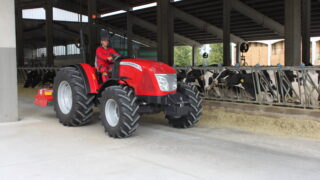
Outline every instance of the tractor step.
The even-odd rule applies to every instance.
[[[53,89],[40,89],[39,88],[38,93],[35,97],[34,104],[38,106],[45,107],[47,106],[49,101],[53,101]]]

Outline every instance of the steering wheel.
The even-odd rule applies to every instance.
[[[112,54],[114,62],[115,61],[116,61],[120,59],[121,59],[122,56],[121,55],[113,54]]]

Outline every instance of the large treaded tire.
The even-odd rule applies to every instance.
[[[137,98],[134,94],[133,89],[127,86],[119,85],[117,86],[111,86],[107,88],[102,92],[102,96],[100,99],[100,114],[101,112],[100,118],[104,127],[106,132],[108,133],[110,137],[117,138],[123,138],[131,136],[133,132],[137,129],[138,125],[138,121],[140,117],[139,112],[139,106],[137,103]],[[112,126],[108,121],[106,116],[106,105],[109,98],[115,101],[118,107],[118,122]]]
[[[179,118],[178,118],[167,116],[166,117],[170,125],[176,128],[187,128],[191,127],[198,122],[202,113],[202,98],[199,91],[196,86],[192,86],[180,83],[179,82],[177,92],[181,93],[187,97],[189,101],[191,111],[186,115]]]
[[[85,81],[82,76],[80,70],[74,67],[66,67],[61,69],[57,73],[57,75],[54,80],[53,90],[54,100],[54,109],[56,113],[57,118],[59,118],[60,123],[66,126],[71,126],[75,127],[84,125],[89,123],[91,119],[90,119],[93,114],[93,111],[95,95],[87,93],[85,87]],[[70,112],[66,114],[62,112],[61,108],[59,107],[58,96],[59,86],[62,82],[66,82],[70,85],[72,92],[72,106]]]

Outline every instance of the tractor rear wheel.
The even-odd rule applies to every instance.
[[[66,67],[58,71],[57,75],[54,80],[53,90],[54,100],[54,108],[56,115],[59,119],[60,123],[66,126],[81,126],[86,124],[90,122],[90,119],[93,113],[94,101],[95,95],[87,93],[85,87],[85,81],[82,76],[80,71],[74,67]]]
[[[200,93],[196,86],[192,86],[180,83],[179,82],[177,92],[182,94],[186,96],[188,98],[190,105],[190,112],[186,115],[179,118],[177,118],[166,115],[166,119],[168,120],[169,124],[176,128],[187,128],[191,127],[198,122],[202,112],[202,107],[201,102],[202,104],[202,99],[200,95]]]
[[[118,138],[122,138],[130,136],[137,129],[138,125],[138,121],[140,117],[139,112],[139,106],[137,103],[137,98],[134,94],[134,90],[126,86],[120,85],[118,86],[111,86],[107,88],[102,92],[102,96],[100,99],[100,111],[101,115],[100,116],[101,120],[106,132],[108,133],[110,137]]]

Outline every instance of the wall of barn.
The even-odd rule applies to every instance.
[[[316,56],[315,65],[320,65],[320,42],[319,40],[316,44],[317,50],[316,49],[317,55]]]
[[[268,45],[263,43],[255,42],[250,42],[249,44],[250,48],[248,52],[244,54],[246,61],[247,62],[249,66],[259,64],[263,66],[267,66],[268,64]],[[270,65],[273,66],[280,64],[284,65],[285,53],[285,45],[284,41],[280,41],[271,45],[271,50]],[[320,65],[320,42],[319,40],[316,44],[316,49],[317,47],[316,54],[317,52],[316,59],[314,65]],[[312,58],[312,49],[310,49],[311,56]]]
[[[282,42],[279,42],[272,44],[271,57],[271,64],[269,65],[274,66],[275,66],[279,64],[280,64],[284,65],[285,59],[285,48],[284,44],[285,45],[284,41],[280,41]]]
[[[266,44],[254,42],[252,42],[248,45],[250,45],[249,51],[248,52],[243,54],[245,57],[246,62],[249,66],[253,66],[257,64],[259,64],[262,66],[267,66],[268,64],[268,47]]]

